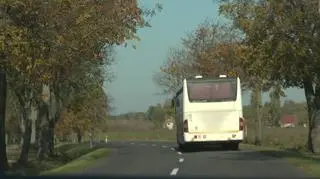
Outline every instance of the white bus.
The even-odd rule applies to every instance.
[[[202,76],[197,76],[194,78],[183,80],[183,85],[172,100],[172,104],[175,110],[175,116],[177,132],[177,143],[181,149],[186,149],[191,144],[222,144],[225,149],[238,150],[240,141],[241,143],[244,138],[244,127],[245,129],[242,107],[242,100],[240,78],[228,77],[221,75],[217,78],[202,78]]]

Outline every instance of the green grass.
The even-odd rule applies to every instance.
[[[243,144],[242,143],[241,148],[246,149],[253,149],[260,152],[262,154],[268,156],[270,156],[287,160],[290,163],[301,169],[306,173],[314,177],[320,178],[320,155],[316,155],[308,153],[309,152],[304,152],[296,150],[284,149],[274,147],[258,146],[251,145],[247,144]]]
[[[96,149],[96,150],[85,155],[80,157],[77,159],[60,167],[41,173],[41,175],[47,175],[58,174],[69,173],[78,171],[82,170],[86,168],[92,164],[97,160],[108,155],[109,154],[109,150],[105,148],[100,148],[102,149]]]
[[[84,143],[82,144],[69,144],[57,145],[55,149],[57,156],[50,158],[46,158],[45,160],[41,161],[37,161],[35,157],[36,157],[36,151],[34,148],[30,148],[29,157],[29,161],[27,165],[23,166],[14,166],[9,172],[9,173],[21,175],[33,176],[38,175],[44,172],[44,171],[48,171],[66,164],[73,161],[74,160],[91,152],[96,152],[94,151],[101,150],[97,147],[93,148],[90,148],[88,143]],[[6,152],[8,152],[8,159],[12,161],[14,161],[18,158],[19,154],[20,153],[19,148],[13,149],[12,148]],[[90,157],[90,161],[94,161]]]

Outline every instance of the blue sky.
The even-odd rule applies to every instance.
[[[112,68],[116,76],[115,80],[110,84],[105,85],[108,92],[114,99],[113,106],[115,107],[114,114],[130,112],[146,111],[149,106],[163,101],[167,97],[157,95],[161,90],[154,82],[152,78],[155,73],[159,71],[159,67],[163,64],[166,59],[169,48],[179,45],[183,36],[187,33],[193,30],[207,18],[221,22],[223,22],[223,18],[218,16],[218,5],[212,0],[140,0],[141,4],[146,7],[152,7],[157,3],[162,4],[163,10],[152,19],[151,24],[153,27],[139,30],[138,34],[141,39],[139,42],[135,42],[137,49],[134,49],[129,46],[125,48],[121,47],[117,48],[116,63]],[[288,89],[286,92],[287,98],[299,101],[304,100],[304,96],[302,91],[297,89]],[[247,104],[249,101],[248,95],[244,95],[243,103]],[[269,95],[265,94],[263,99],[266,101]]]

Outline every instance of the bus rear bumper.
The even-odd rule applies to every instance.
[[[238,131],[236,132],[218,133],[184,133],[184,142],[187,143],[218,143],[235,142],[239,143],[243,141],[243,139],[244,135],[242,131]]]

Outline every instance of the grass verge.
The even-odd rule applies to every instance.
[[[264,155],[269,156],[285,159],[286,160],[290,163],[301,169],[306,173],[314,177],[320,178],[320,155],[317,155],[311,154],[307,152],[303,152],[295,150],[289,149],[283,149],[275,148],[271,147],[257,146],[247,144],[243,144],[242,143],[241,148],[248,149],[252,149],[258,151]]]
[[[30,148],[29,155],[29,161],[26,165],[22,166],[17,166],[13,165],[11,170],[7,173],[10,174],[29,176],[34,176],[39,175],[47,171],[50,171],[58,167],[60,167],[74,161],[74,160],[79,159],[88,155],[92,152],[100,151],[98,156],[100,156],[101,148],[97,147],[91,148],[88,143],[84,143],[80,144],[65,144],[56,146],[55,150],[57,155],[54,157],[47,158],[42,161],[36,161],[36,151],[34,148]],[[9,160],[14,161],[18,158],[20,151],[19,149],[11,149],[7,151]],[[93,153],[95,154],[86,158],[90,158],[90,162],[97,158],[97,153]],[[85,165],[83,164],[80,166],[82,167]]]
[[[99,148],[101,149],[96,149],[96,150],[85,155],[80,157],[79,158],[60,167],[41,173],[40,175],[47,175],[58,174],[69,173],[79,171],[85,169],[97,160],[108,155],[109,154],[109,150],[105,148]]]

